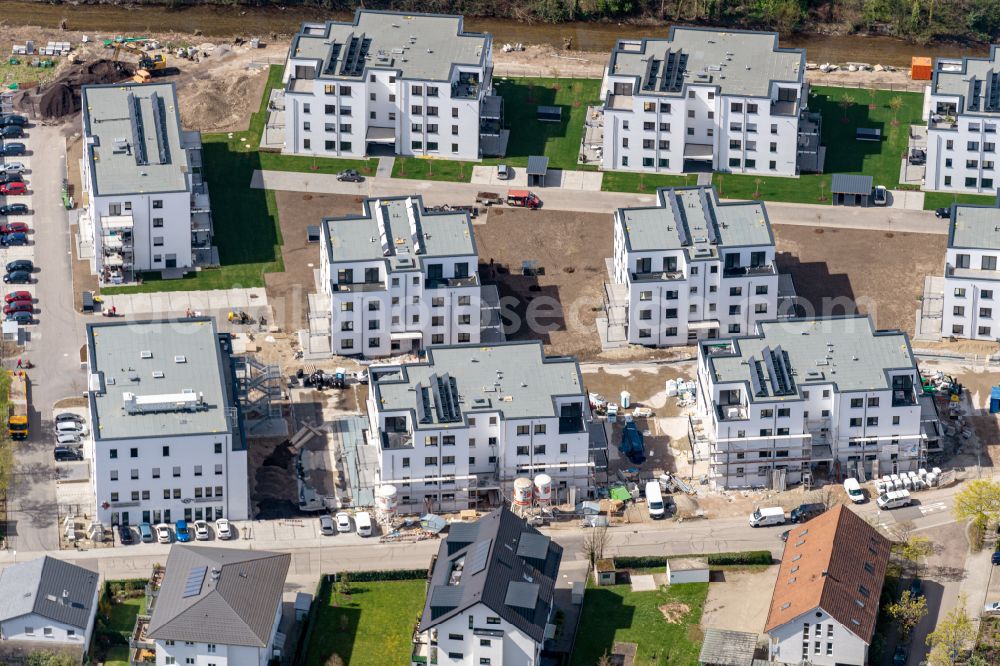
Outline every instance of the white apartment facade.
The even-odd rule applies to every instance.
[[[371,444],[378,446],[379,483],[397,486],[401,512],[455,510],[497,504],[502,496],[510,496],[515,479],[549,475],[554,498],[566,498],[571,487],[584,496],[592,485],[589,426],[589,403],[576,360],[569,357],[545,357],[540,342],[520,342],[481,347],[473,345],[430,347],[425,362],[373,366],[368,410]]]
[[[613,50],[602,81],[603,117],[603,169],[612,170],[677,173],[701,169],[737,173],[795,177],[802,171],[819,171],[820,117],[807,111],[808,87],[804,81],[805,50],[779,48],[776,33],[673,27],[666,39],[619,40]]]
[[[924,110],[928,125],[927,153],[924,189],[939,191],[994,194],[1000,182],[997,176],[997,129],[1000,124],[1000,47],[993,45],[987,58],[964,57],[960,59],[940,58],[935,60],[931,83],[925,91]]]
[[[321,227],[321,251],[319,277],[323,310],[328,307],[329,324],[322,324],[329,332],[332,354],[373,358],[418,351],[433,345],[480,343],[481,284],[479,280],[477,247],[467,211],[427,212],[420,197],[395,197],[382,199],[366,199],[361,216],[323,220]]]
[[[898,331],[875,331],[870,319],[863,316],[793,319],[760,323],[748,336],[700,343],[698,355],[698,416],[691,419],[690,439],[710,463],[710,482],[717,488],[770,487],[776,474],[784,477],[785,482],[792,485],[814,476],[871,478],[884,474],[918,470],[926,459],[926,424],[921,417],[919,372],[906,334]]]
[[[292,42],[285,69],[285,153],[304,155],[358,157],[380,152],[408,156],[436,156],[451,159],[476,160],[488,155],[501,155],[502,99],[492,95],[492,36],[485,34],[464,32],[462,16],[358,10],[352,22],[305,23]]]
[[[84,86],[82,90],[84,149],[82,163],[82,179],[86,202],[81,224],[86,242],[92,242],[94,251],[90,267],[104,285],[134,282],[139,272],[189,268],[195,265],[197,251],[211,246],[211,221],[209,195],[201,170],[201,141],[199,132],[181,130],[174,83]]]
[[[1000,339],[1000,273],[997,262],[1000,255],[1000,208],[968,205],[952,205],[949,236],[945,265],[942,322],[942,336],[994,341]]]
[[[218,334],[213,318],[193,318],[185,320],[90,324],[87,328],[88,342],[89,408],[93,434],[92,451],[87,450],[96,497],[96,518],[106,524],[170,523],[179,520],[249,519],[247,447],[237,395],[228,334]]]
[[[775,263],[774,238],[763,202],[720,202],[713,187],[659,189],[657,206],[616,210],[614,218],[614,281],[626,295],[626,330],[628,343],[652,346],[687,345],[694,341],[750,332],[757,322],[777,318],[779,276]]]

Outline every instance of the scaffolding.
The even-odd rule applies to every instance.
[[[262,363],[249,354],[236,358],[235,369],[238,385],[238,395],[245,417],[256,416],[262,420],[281,418],[281,408],[273,402],[281,397],[283,378],[279,366]]]

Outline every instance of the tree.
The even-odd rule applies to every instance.
[[[1000,484],[986,479],[979,479],[968,482],[964,489],[954,496],[953,516],[959,521],[970,520],[977,522],[984,526],[991,522],[1000,521]]]
[[[45,651],[36,651],[28,654],[25,661],[26,666],[74,666],[78,661],[68,654],[64,653],[56,653]]]
[[[964,646],[972,642],[976,636],[976,629],[966,611],[966,599],[964,593],[959,598],[956,607],[949,611],[945,618],[939,622],[935,630],[927,636],[927,643],[931,648],[928,660],[929,666],[954,666]]]
[[[909,590],[905,590],[899,600],[888,605],[885,610],[896,623],[900,637],[900,641],[904,644],[908,642],[912,631],[928,611],[926,597],[922,596],[912,596]]]
[[[890,108],[893,112],[892,125],[895,126],[899,124],[897,117],[898,113],[901,109],[903,105],[903,100],[901,96],[897,95],[890,99],[889,104]]]
[[[596,666],[612,666],[613,662],[606,649],[601,656],[597,661]]]
[[[838,103],[843,111],[842,122],[846,123],[849,122],[848,111],[850,107],[854,104],[854,98],[850,94],[845,92],[841,97]]]
[[[922,560],[928,556],[933,552],[933,546],[929,538],[925,536],[915,535],[908,535],[906,539],[900,544],[898,551],[900,556],[905,562],[913,565],[914,576],[919,576]]]
[[[868,90],[869,95],[870,99],[869,106],[869,110],[873,110],[877,108],[876,100],[878,89],[872,85]]]
[[[609,538],[608,531],[608,527],[601,525],[593,528],[591,532],[583,539],[583,548],[591,565],[597,564],[595,563],[604,557],[604,550],[608,544]]]

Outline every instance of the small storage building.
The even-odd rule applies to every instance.
[[[527,168],[528,187],[544,187],[548,168],[548,157],[542,156],[529,156]]]
[[[686,558],[667,559],[666,572],[669,584],[700,583],[705,583],[709,582],[709,568],[706,560]]]
[[[856,206],[866,207],[870,206],[874,179],[870,176],[838,174],[833,174],[831,185],[831,197],[833,205]]]
[[[614,585],[616,582],[616,571],[613,559],[600,559],[595,563],[594,572],[595,583],[599,586]]]
[[[931,81],[933,66],[931,57],[921,56],[913,56],[911,60],[911,79],[921,81]]]
[[[562,119],[562,108],[557,106],[551,106],[539,105],[537,108],[537,117],[540,122],[550,122],[559,123]]]

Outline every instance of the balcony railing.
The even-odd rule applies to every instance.
[[[631,279],[633,282],[656,281],[665,281],[682,280],[685,278],[683,271],[663,271],[635,272],[631,272]]]
[[[332,288],[334,292],[349,293],[358,293],[378,291],[386,291],[386,286],[384,282],[361,282],[359,283],[341,283],[333,284]]]
[[[987,270],[975,268],[960,268],[948,263],[946,266],[946,277],[953,277],[977,279],[996,279],[1000,276],[1000,272],[993,270]]]
[[[409,432],[385,432],[381,432],[382,449],[396,449],[409,448],[413,446],[413,435]]]
[[[773,275],[777,273],[773,263],[760,266],[739,266],[725,267],[723,271],[724,277],[751,276]]]
[[[427,278],[425,281],[425,287],[429,289],[447,288],[470,287],[478,286],[479,283],[477,275],[469,275],[471,276],[446,278]]]
[[[734,405],[716,405],[718,421],[741,421],[749,419],[748,407],[744,404],[736,404]]]

